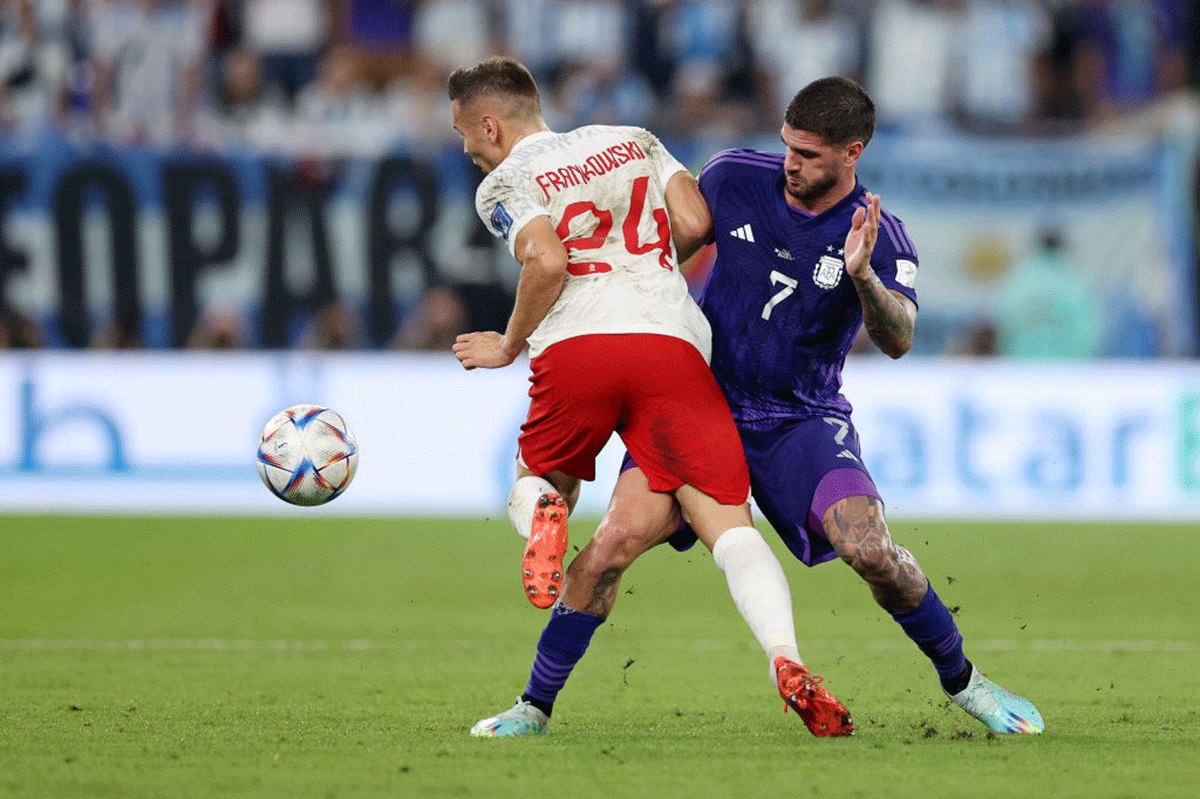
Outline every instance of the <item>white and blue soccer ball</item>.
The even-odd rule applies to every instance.
[[[270,419],[262,431],[257,454],[257,469],[264,483],[277,496],[294,505],[311,506],[323,504],[340,495],[352,481],[357,468],[358,448],[355,436],[346,422],[337,412],[320,406],[305,404],[286,408]]]

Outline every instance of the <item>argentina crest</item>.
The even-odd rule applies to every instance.
[[[823,289],[832,289],[838,285],[844,271],[844,263],[841,257],[841,251],[836,255],[832,255],[832,246],[828,248],[831,252],[821,256],[814,269],[813,276],[813,283]]]

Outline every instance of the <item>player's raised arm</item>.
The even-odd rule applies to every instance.
[[[681,264],[712,240],[713,220],[710,210],[700,190],[697,180],[687,171],[678,171],[669,179],[664,193],[677,260]]]
[[[525,348],[528,338],[542,321],[561,292],[568,264],[568,252],[546,216],[539,216],[530,221],[517,235],[514,252],[522,266],[513,310],[503,336],[495,332],[477,332],[459,335],[452,348],[456,356],[466,369],[503,367],[511,364]]]
[[[871,339],[881,351],[893,358],[899,358],[911,348],[915,329],[916,307],[912,300],[897,291],[886,288],[871,266],[870,260],[878,233],[880,221],[879,195],[867,194],[868,206],[856,211],[844,247],[846,271],[853,280],[862,305],[864,324]]]

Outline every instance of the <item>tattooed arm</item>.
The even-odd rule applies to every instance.
[[[905,354],[912,346],[916,316],[916,307],[912,300],[901,293],[885,287],[871,266],[870,259],[876,241],[880,220],[879,196],[867,193],[868,205],[856,212],[844,247],[846,271],[852,279],[861,301],[865,326],[872,341],[886,354],[893,358],[898,358]]]
[[[872,270],[869,276],[863,279],[853,278],[863,307],[864,324],[871,339],[881,351],[893,358],[899,358],[910,350],[913,340],[917,310],[911,299],[897,291],[887,289]]]

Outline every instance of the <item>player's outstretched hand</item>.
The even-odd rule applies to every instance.
[[[853,277],[866,274],[871,269],[870,260],[877,237],[880,221],[880,206],[879,195],[866,193],[868,205],[857,210],[854,215],[851,228],[846,237],[844,249],[844,259],[846,271]]]
[[[465,369],[470,370],[478,367],[487,368],[500,368],[511,364],[515,359],[515,355],[509,354],[504,336],[498,332],[488,331],[462,334],[457,336],[456,341],[452,346],[452,350]]]

